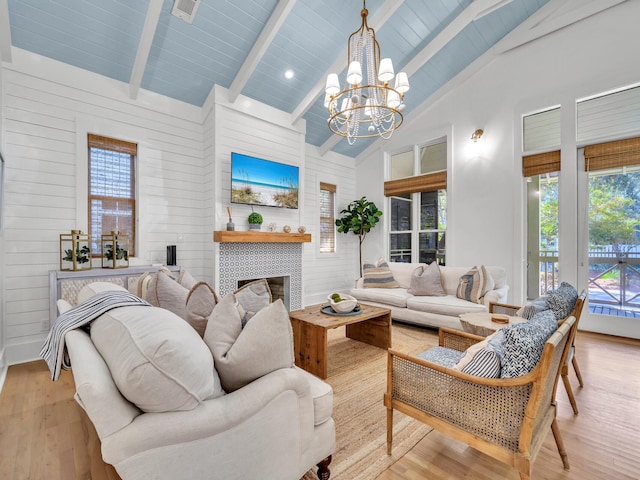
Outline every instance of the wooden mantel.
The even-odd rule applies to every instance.
[[[214,231],[213,237],[214,242],[227,243],[302,243],[311,242],[311,234],[275,232],[249,231]]]

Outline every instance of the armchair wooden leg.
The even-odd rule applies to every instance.
[[[330,471],[328,467],[332,460],[332,456],[330,455],[317,464],[318,468],[317,475],[319,480],[328,480],[330,477]]]
[[[568,376],[568,374],[563,371],[561,377],[567,393],[570,402],[575,415],[579,414],[577,405]]]
[[[582,377],[575,353],[574,354],[572,360],[572,364],[579,382],[580,387],[584,386]]]
[[[552,432],[558,449],[558,451],[562,460],[564,469],[568,471],[570,470],[570,465],[568,459],[567,453],[565,449],[559,428],[557,424],[557,419],[556,421],[555,417],[551,425]]]
[[[391,455],[392,448],[393,428],[393,409],[388,406],[387,409],[387,455]]]

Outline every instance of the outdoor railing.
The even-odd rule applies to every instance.
[[[635,247],[616,250],[611,247],[600,247],[589,250],[589,279],[588,290],[590,303],[614,305],[620,308],[640,308],[640,251]],[[558,252],[553,250],[541,251],[538,259],[540,276],[540,295],[544,295],[548,290],[558,286]]]

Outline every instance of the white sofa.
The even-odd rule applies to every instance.
[[[76,387],[75,399],[84,410],[93,425],[101,443],[101,455],[104,462],[113,465],[123,480],[178,479],[205,479],[244,480],[252,478],[279,480],[297,480],[321,462],[325,468],[317,474],[323,479],[330,478],[327,467],[335,448],[335,425],[331,416],[333,409],[333,392],[328,384],[296,367],[279,368],[230,393],[222,393],[215,398],[206,398],[191,409],[182,411],[144,412],[124,397],[117,385],[118,373],[110,371],[108,358],[100,354],[101,345],[81,328],[67,332],[65,338]],[[99,330],[97,322],[105,315],[135,317],[154,316],[154,320],[172,315],[177,325],[191,327],[173,313],[156,307],[119,307],[101,315],[92,325],[92,330]],[[212,369],[213,361],[206,360],[201,367]],[[192,337],[204,344],[204,340],[193,331]],[[193,350],[188,349],[185,357],[194,356]]]
[[[441,280],[442,286],[447,296],[415,296],[407,292],[411,284],[411,277],[415,269],[420,266],[427,266],[423,263],[401,263],[389,262],[388,264],[400,288],[363,288],[363,278],[358,279],[355,287],[349,293],[361,302],[391,309],[392,319],[408,323],[436,328],[445,327],[460,329],[459,314],[473,312],[486,312],[490,303],[502,303],[506,301],[509,287],[506,283],[506,270],[501,267],[489,266],[485,267],[491,275],[495,284],[494,288],[486,293],[481,304],[468,301],[457,297],[456,293],[460,277],[469,271],[471,267],[440,266]]]

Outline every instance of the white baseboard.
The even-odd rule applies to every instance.
[[[42,360],[39,354],[43,344],[43,339],[39,340],[34,340],[22,343],[5,345],[5,361],[7,365],[11,365],[30,362],[38,360]]]
[[[3,387],[6,377],[8,369],[8,366],[6,362],[5,353],[5,349],[0,350],[0,394],[2,391]]]

